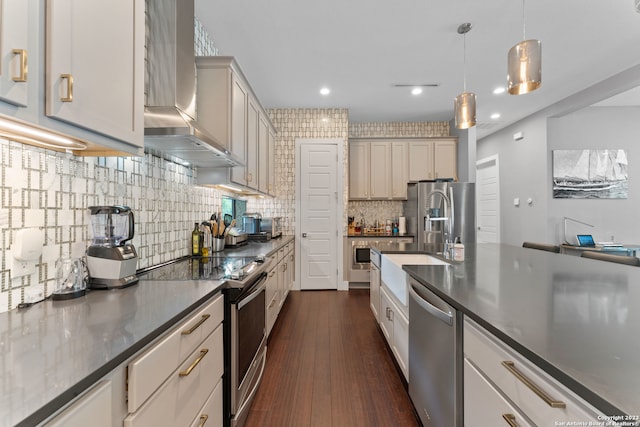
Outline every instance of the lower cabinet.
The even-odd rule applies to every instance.
[[[464,324],[464,352],[465,362],[464,393],[465,423],[466,427],[499,425],[496,420],[504,419],[508,426],[507,418],[516,422],[509,425],[538,425],[542,426],[565,425],[569,422],[599,425],[602,419],[602,414],[553,378],[494,336],[471,320],[466,318]]]
[[[159,426],[187,426],[193,424],[198,425],[201,419],[208,419],[206,425],[222,426],[222,379],[224,367],[223,362],[223,298],[220,294],[204,307],[184,321],[170,333],[137,356],[128,366],[128,404],[129,414],[124,421],[124,427]]]
[[[375,318],[378,323],[381,319],[379,314],[380,308],[380,269],[372,262],[370,265],[370,306]]]
[[[46,424],[46,427],[84,427],[88,426],[97,427],[112,427],[112,382],[107,380],[99,382],[88,391],[82,395],[66,409]]]
[[[380,321],[380,326],[387,341],[399,366],[406,379],[408,380],[408,353],[409,325],[408,308],[395,299],[386,289],[382,281],[380,289],[380,311],[379,315]]]
[[[269,335],[277,319],[279,313],[287,297],[289,292],[293,287],[295,280],[295,257],[294,242],[290,241],[271,255],[273,259],[273,264],[268,274],[266,297],[266,314],[267,336]]]

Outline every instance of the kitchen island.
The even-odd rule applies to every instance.
[[[453,262],[447,266],[424,266],[406,265],[402,268],[411,276],[566,387],[601,412],[611,416],[623,414],[636,416],[640,414],[640,341],[637,334],[640,329],[640,311],[633,309],[640,298],[640,269],[628,266],[500,244],[466,244],[465,262]],[[397,253],[401,249],[392,245],[385,250]]]
[[[84,297],[63,301],[46,300],[27,307],[0,314],[0,426],[32,426],[38,424],[134,356],[191,313],[221,291],[224,285],[222,280],[201,280],[165,281],[141,280],[138,284],[127,288],[104,291],[90,291]],[[252,242],[245,246],[217,253],[224,256],[248,256],[269,255],[292,240],[291,235],[264,243]],[[125,405],[125,389],[116,389],[111,404],[115,412]],[[125,379],[123,375],[114,383],[124,386]]]

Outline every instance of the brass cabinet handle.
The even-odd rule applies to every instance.
[[[20,55],[20,60],[19,75],[11,78],[15,82],[27,82],[27,75],[28,71],[27,60],[27,49],[13,49],[12,51],[14,55]]]
[[[61,97],[60,100],[62,102],[72,102],[73,100],[73,88],[74,82],[73,75],[71,74],[61,74],[60,77],[67,80],[67,96],[65,97]]]
[[[198,425],[198,427],[203,427],[207,421],[208,419],[208,415],[204,414],[199,417],[200,421]]]
[[[192,333],[206,321],[210,316],[209,314],[202,315],[202,318],[194,325],[190,328],[186,330],[183,330],[181,334],[184,335],[188,335]]]
[[[523,383],[532,391],[546,403],[553,408],[566,408],[566,404],[564,402],[556,400],[551,397],[531,380],[518,370],[515,366],[514,362],[510,361],[503,361],[501,364],[510,372]]]
[[[252,182],[253,178],[253,177],[252,173],[247,173],[247,182]]]
[[[515,415],[511,414],[503,414],[502,417],[507,423],[510,427],[519,427],[519,424],[517,423]]]
[[[196,360],[188,367],[186,371],[183,371],[179,373],[180,378],[181,377],[185,377],[189,375],[192,371],[202,360],[204,356],[208,353],[208,349],[201,349],[200,354]]]
[[[273,306],[276,302],[275,298],[273,301],[272,299],[270,306],[269,304],[269,308],[272,308]]]

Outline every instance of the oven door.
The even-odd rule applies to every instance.
[[[242,426],[248,413],[249,407],[262,377],[266,357],[265,314],[266,284],[267,276],[264,272],[257,281],[253,284],[245,295],[231,304],[231,350],[230,357],[231,367],[230,371],[231,387],[231,426]]]
[[[352,270],[370,270],[370,246],[368,242],[352,242]]]

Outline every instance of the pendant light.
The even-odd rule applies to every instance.
[[[525,0],[523,0],[523,41],[517,44],[510,49],[508,55],[508,92],[513,95],[525,94],[533,91],[537,89],[541,86],[541,41],[533,39],[527,40],[525,30]]]
[[[476,125],[476,94],[466,91],[466,34],[470,31],[472,27],[470,23],[462,23],[456,31],[464,36],[463,76],[463,93],[459,94],[454,100],[455,124],[457,129],[466,129]]]

